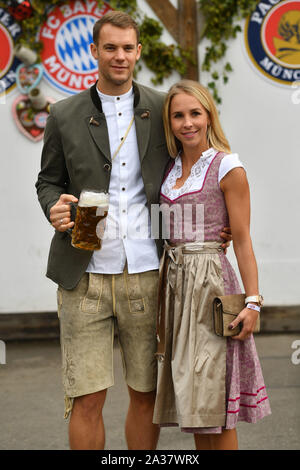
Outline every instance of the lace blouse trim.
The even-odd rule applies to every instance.
[[[197,193],[203,190],[208,172],[211,165],[217,156],[221,152],[217,152],[214,156],[210,162],[211,154],[207,156],[199,158],[192,168],[190,174],[184,183],[183,186],[177,189],[174,189],[177,179],[182,176],[182,164],[181,159],[179,154],[176,158],[174,166],[170,170],[162,186],[161,193],[162,196],[172,201],[173,201],[184,195]],[[206,168],[206,172],[202,186],[199,190],[193,191],[189,191],[195,181]]]

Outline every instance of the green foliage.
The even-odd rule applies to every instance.
[[[217,103],[222,102],[218,92],[218,80],[223,79],[223,83],[227,83],[229,78],[228,74],[233,71],[231,64],[228,61],[223,67],[221,77],[213,68],[214,64],[218,63],[225,57],[228,46],[228,41],[235,38],[242,28],[236,23],[252,13],[257,4],[257,0],[198,0],[199,7],[205,20],[205,27],[202,36],[208,40],[209,44],[206,50],[202,66],[202,69],[211,73],[211,80],[208,84]]]
[[[163,28],[160,23],[153,19],[145,16],[141,25],[140,26],[141,42],[143,46],[142,57],[143,61],[152,72],[154,72],[155,76],[152,81],[155,85],[163,83],[164,78],[169,77],[175,69],[180,75],[184,75],[186,67],[183,61],[184,56],[181,52],[181,50],[178,46],[165,44],[160,40],[163,30]]]
[[[186,68],[184,60],[189,57],[188,51],[184,51],[179,47],[175,45],[166,45],[161,40],[163,29],[162,25],[157,21],[142,14],[137,5],[137,0],[106,0],[112,8],[124,11],[131,15],[138,23],[141,33],[141,42],[143,46],[142,58],[147,67],[152,71],[154,75],[152,81],[155,85],[163,83],[164,78],[168,77],[173,71],[177,71],[179,74],[184,75]],[[39,55],[43,47],[42,43],[37,40],[37,32],[46,19],[50,9],[58,5],[68,3],[68,0],[52,0],[51,2],[47,0],[31,0],[31,4],[33,8],[33,13],[31,17],[21,21],[22,29],[22,33],[17,42],[25,45],[31,49],[36,51]],[[6,2],[0,0],[0,7],[6,8]],[[104,0],[97,0],[99,7],[103,6]],[[136,73],[142,68],[139,64]]]
[[[113,9],[125,11],[129,14],[131,15],[135,15],[137,12],[137,0],[108,0],[108,1]]]

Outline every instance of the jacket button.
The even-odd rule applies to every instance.
[[[108,171],[106,172],[110,171],[111,167],[107,162],[103,167],[105,171]]]

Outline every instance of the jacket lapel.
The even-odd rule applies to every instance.
[[[91,108],[90,112],[85,119],[85,122],[88,128],[89,132],[100,151],[105,157],[108,161],[112,161],[111,160],[108,131],[105,116],[102,109],[102,105],[97,90],[97,81],[90,89],[90,97],[93,105]]]
[[[109,161],[111,161],[111,156],[110,152],[109,139],[107,125],[105,117],[103,113],[101,114],[97,113],[88,115],[85,119],[85,122],[92,137],[95,143],[101,152],[105,157]]]
[[[147,150],[150,137],[151,125],[151,115],[149,109],[137,107],[135,110],[135,123],[137,138],[139,153],[141,163],[145,155]]]
[[[90,89],[90,96],[94,106],[90,114],[85,118],[86,124],[95,143],[107,160],[111,162],[111,158],[107,125],[105,117],[103,113],[101,101],[96,88],[97,86],[97,81]],[[140,159],[141,163],[145,156],[150,137],[151,125],[151,117],[150,110],[142,106],[139,88],[134,81],[133,83],[134,99],[134,107],[135,123],[137,138]]]

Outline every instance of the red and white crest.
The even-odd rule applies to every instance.
[[[90,87],[98,79],[98,66],[90,52],[90,45],[93,41],[92,36],[93,27],[95,22],[111,9],[109,5],[105,3],[101,10],[98,6],[96,1],[88,0],[74,0],[69,3],[55,7],[49,14],[47,20],[42,26],[40,30],[39,36],[44,46],[41,57],[44,68],[44,77],[49,83],[59,90],[69,94],[74,94]]]

